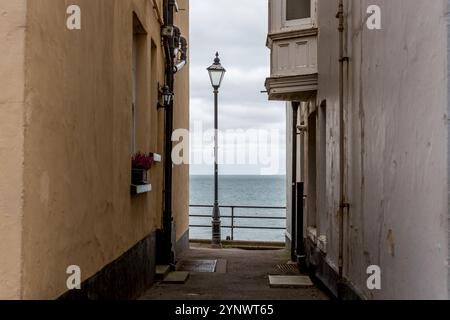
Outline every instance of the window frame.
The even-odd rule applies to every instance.
[[[137,125],[136,118],[137,108],[137,96],[138,84],[137,71],[138,73],[137,67],[138,61],[137,63],[138,47],[138,34],[133,31],[132,50],[132,66],[131,70],[132,74],[132,82],[131,80],[132,88],[132,92],[131,99],[132,97],[131,116],[131,155],[134,156],[137,151],[136,147]]]
[[[316,26],[316,12],[317,0],[310,0],[311,2],[311,10],[310,17],[301,19],[291,20],[287,20],[287,0],[282,0],[282,6],[281,10],[282,14],[282,28],[285,29],[300,29],[311,28]]]

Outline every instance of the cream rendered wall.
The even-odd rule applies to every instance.
[[[173,215],[176,228],[176,239],[177,241],[189,230],[189,168],[188,164],[174,166],[173,177]],[[174,130],[179,129],[184,129],[189,130],[189,77],[189,60],[184,68],[175,74],[174,121]],[[175,14],[174,20],[174,24],[180,28],[189,45],[189,0],[178,0],[178,5],[181,10]],[[188,53],[188,61],[189,59],[189,51]],[[189,153],[187,149],[185,152]]]
[[[22,231],[23,205],[23,193],[24,123],[25,100],[24,96],[25,70],[25,49],[27,0],[0,0],[0,88],[0,198],[0,299],[18,299],[21,295],[21,279]]]
[[[351,207],[346,223],[344,272],[346,277],[363,296],[376,299],[447,299],[448,217],[447,192],[447,92],[446,24],[447,0],[432,1],[414,0],[382,1],[350,0],[345,2],[348,19],[348,54],[351,63],[346,76],[347,133],[346,189]],[[338,63],[337,5],[336,1],[322,0],[319,4],[319,87],[318,100],[327,99],[327,144],[328,148],[327,171],[327,192],[329,221],[327,258],[331,264],[337,265],[338,245],[337,221],[339,205],[339,188]],[[366,287],[366,268],[374,263],[382,268],[382,291],[369,291]],[[370,31],[364,25],[367,7],[374,4],[382,8],[382,30]]]
[[[24,187],[23,249],[22,276],[22,298],[31,299],[56,298],[66,291],[66,267],[73,264],[81,267],[83,280],[90,277],[161,226],[163,195],[163,163],[155,164],[149,176],[154,191],[134,198],[130,195],[131,111],[131,53],[133,34],[133,11],[137,14],[148,34],[145,53],[147,69],[139,77],[143,82],[144,89],[137,101],[143,101],[139,113],[138,150],[164,154],[164,111],[156,109],[157,89],[149,86],[153,75],[161,85],[164,81],[164,54],[161,48],[160,28],[150,0],[79,0],[69,3],[80,5],[82,12],[82,30],[70,31],[65,28],[67,2],[58,0],[28,0],[26,60],[26,85]],[[178,201],[185,201],[188,181],[184,173],[174,177],[174,185],[180,185]],[[151,70],[151,42],[156,46],[156,70]],[[187,126],[185,113],[176,117],[177,126]],[[186,89],[177,94],[178,101],[188,101]]]

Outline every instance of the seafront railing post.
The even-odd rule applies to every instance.
[[[231,209],[231,240],[234,241],[234,208],[236,207],[232,206]]]
[[[238,222],[239,220],[266,221],[282,221],[286,222],[287,219],[286,214],[286,206],[259,206],[221,205],[218,207],[225,209],[229,209],[230,214],[220,216],[223,218],[230,219],[230,224],[221,225],[221,228],[226,229],[230,229],[230,236],[229,240],[235,241],[235,229],[248,230],[273,231],[286,231],[286,225],[282,226],[271,226],[266,224],[262,226],[254,225],[252,222],[251,225],[243,225]],[[240,214],[236,215],[235,210],[240,209],[248,210],[252,209],[257,210],[283,210],[284,214],[280,216],[272,215],[250,215]],[[188,226],[191,228],[210,228],[210,224],[199,224],[195,223]],[[207,205],[191,204],[189,208],[213,208],[213,205]],[[189,213],[190,218],[208,218],[209,215]],[[192,240],[200,240],[204,241],[208,239],[191,239]]]

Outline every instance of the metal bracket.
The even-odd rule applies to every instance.
[[[297,129],[299,132],[300,133],[307,132],[308,130],[308,126],[306,125],[299,125],[298,124]]]
[[[161,29],[161,36],[164,37],[173,37],[174,35],[174,27],[172,26],[163,26]]]
[[[348,203],[343,203],[339,206],[343,209],[350,209],[350,204]]]

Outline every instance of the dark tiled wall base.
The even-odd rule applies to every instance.
[[[152,233],[129,250],[119,258],[105,267],[92,277],[83,282],[81,290],[72,290],[67,292],[58,299],[63,300],[127,300],[136,299],[148,289],[152,284],[154,280],[155,268],[156,234]]]

